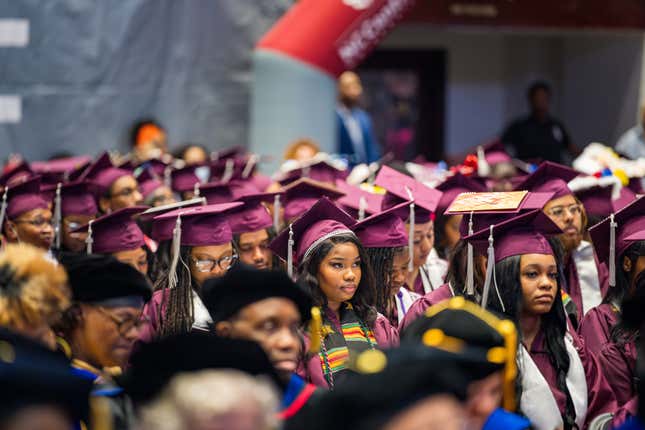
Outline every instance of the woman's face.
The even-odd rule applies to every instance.
[[[191,276],[198,286],[201,286],[206,279],[223,276],[234,263],[236,259],[234,255],[233,247],[231,243],[221,245],[203,246],[192,247],[190,254],[190,266]]]
[[[414,246],[413,251],[414,255],[413,262],[414,267],[419,267],[426,263],[428,256],[434,245],[434,225],[433,221],[421,224],[414,224],[413,240]],[[408,232],[409,230],[409,223],[408,225]]]
[[[89,223],[89,221],[94,219],[94,216],[86,215],[68,215],[63,218],[62,227],[62,233],[61,242],[64,248],[72,252],[81,252],[85,250],[86,246],[85,241],[87,237],[87,232],[72,232],[73,230]]]
[[[123,208],[136,206],[142,202],[143,198],[138,188],[138,184],[135,178],[130,175],[126,175],[117,179],[110,187],[107,197],[101,197],[100,202],[101,210],[105,213],[110,213]]]
[[[330,307],[336,308],[342,303],[351,300],[354,296],[360,283],[362,273],[360,256],[357,246],[350,242],[335,245],[322,261],[318,269],[317,279],[321,290],[326,297]]]
[[[392,267],[392,271],[390,275],[390,284],[389,286],[392,293],[395,294],[404,286],[408,272],[409,254],[406,247],[406,250],[401,252],[396,253],[393,257]]]
[[[148,261],[147,254],[144,248],[140,247],[132,250],[127,250],[116,252],[112,254],[116,259],[123,263],[130,265],[136,269],[145,276],[148,272]]]
[[[175,203],[177,201],[172,191],[169,187],[165,186],[161,186],[154,191],[153,191],[152,195],[147,198],[146,201],[150,206],[155,207]]]
[[[558,289],[557,281],[558,277],[557,265],[553,255],[533,254],[526,254],[521,256],[520,261],[520,281],[522,290],[523,302],[523,313],[529,315],[542,315],[549,312],[554,302]]]
[[[453,249],[461,237],[459,228],[463,217],[463,215],[450,215],[444,225],[444,246],[449,249]]]
[[[16,218],[6,223],[5,231],[7,239],[13,243],[19,242],[29,244],[47,251],[51,247],[54,237],[54,229],[52,225],[52,212],[48,209],[38,208],[26,212],[20,215]]]

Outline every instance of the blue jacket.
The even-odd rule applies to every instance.
[[[369,115],[364,110],[357,108],[353,108],[350,112],[353,117],[358,121],[362,132],[364,149],[366,156],[366,160],[356,154],[350,135],[345,125],[343,118],[338,110],[336,110],[337,126],[337,147],[338,153],[348,158],[350,164],[369,163],[376,161],[380,158],[380,152],[376,141],[373,132],[372,124]]]

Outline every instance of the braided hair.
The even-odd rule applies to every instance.
[[[558,389],[565,394],[566,400],[565,409],[562,415],[565,430],[577,428],[575,421],[576,414],[573,402],[566,380],[570,365],[570,358],[564,342],[567,326],[566,317],[562,301],[561,293],[562,273],[558,263],[560,259],[556,257],[555,261],[558,266],[558,283],[554,302],[548,313],[541,315],[541,328],[544,333],[545,345],[551,363],[556,371],[556,384]],[[488,309],[496,312],[503,313],[513,320],[518,327],[521,312],[523,305],[523,296],[521,287],[520,268],[521,255],[506,258],[495,264],[496,281],[504,307],[496,294],[490,294],[488,302]],[[518,406],[521,395],[521,377],[517,377],[517,385]]]
[[[367,248],[366,251],[374,276],[374,284],[376,287],[376,309],[393,323],[398,326],[398,319],[394,311],[396,310],[396,302],[391,287],[391,276],[394,256],[407,251],[407,247],[399,247],[393,248]]]

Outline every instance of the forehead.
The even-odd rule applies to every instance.
[[[523,254],[520,259],[520,267],[525,267],[531,265],[535,265],[545,267],[550,267],[556,265],[556,261],[554,256],[549,254]]]
[[[577,202],[574,196],[572,195],[567,195],[552,200],[547,203],[544,208],[546,210],[559,206],[568,206],[576,204]]]
[[[18,219],[31,219],[39,217],[46,218],[51,218],[52,214],[50,210],[49,209],[41,208],[38,208],[25,212],[18,217]]]
[[[335,244],[334,246],[325,257],[326,259],[337,258],[345,258],[354,259],[359,257],[359,252],[357,246],[353,243],[348,242],[344,243]]]
[[[240,318],[248,320],[260,320],[268,318],[279,318],[292,321],[301,319],[300,313],[296,305],[292,300],[282,297],[270,297],[250,304],[241,309],[239,314]]]
[[[262,241],[270,239],[268,233],[266,229],[262,229],[254,232],[241,233],[239,243],[250,243]]]
[[[429,222],[418,224],[415,223],[414,229],[414,233],[425,233],[433,229],[433,221],[429,221]],[[406,224],[409,230],[409,224],[410,223]]]
[[[129,175],[125,175],[125,176],[120,177],[112,183],[112,188],[116,190],[117,189],[121,188],[132,187],[132,188],[137,187],[137,182],[135,178],[133,176]]]
[[[191,254],[194,255],[204,256],[217,257],[226,252],[232,250],[232,245],[229,243],[221,245],[200,246],[194,247],[191,250]]]

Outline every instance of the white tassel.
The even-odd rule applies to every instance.
[[[171,176],[172,171],[172,167],[170,165],[165,167],[164,172],[164,179],[163,181],[165,186],[169,187],[167,188],[172,188],[172,174]]]
[[[280,195],[276,194],[274,198],[273,213],[273,224],[276,235],[279,231],[280,229],[280,210],[281,206]]]
[[[485,156],[485,152],[482,146],[478,146],[477,151],[478,163],[477,168],[477,172],[480,177],[486,177],[490,175],[491,168],[486,160]]]
[[[0,206],[0,229],[2,228],[4,220],[6,214],[7,204],[8,191],[8,187],[5,187],[2,198],[2,202]]]
[[[362,221],[365,217],[366,210],[368,205],[366,200],[364,196],[361,196],[359,200],[359,202],[358,221]]]
[[[92,254],[93,237],[92,224],[94,220],[90,220],[88,224],[88,235],[85,241],[86,245],[86,253],[88,254]]]
[[[487,252],[487,259],[486,275],[482,293],[482,298],[481,307],[486,309],[487,305],[491,282],[494,277],[495,255],[494,246],[494,242],[493,233],[494,225],[490,225],[490,232],[488,240],[489,244]]]
[[[195,182],[193,193],[193,198],[196,198],[200,196],[200,184],[198,181],[196,184]]]
[[[294,234],[292,227],[292,223],[289,226],[289,235],[287,253],[287,266],[288,276],[293,279],[293,248],[295,243],[293,238]]]
[[[173,235],[171,247],[171,264],[169,268],[168,277],[168,288],[170,289],[175,288],[178,282],[177,269],[180,255],[181,239],[181,215],[178,214],[175,227],[173,230]]]
[[[248,160],[242,173],[242,178],[246,179],[247,178],[251,175],[253,168],[256,164],[259,157],[255,154],[251,154]]]
[[[409,255],[408,272],[412,272],[414,268],[414,262],[413,264],[414,256],[414,240],[415,218],[415,211],[414,197],[412,191],[407,187],[405,188],[411,202],[409,206],[410,210],[409,221],[409,230],[408,239]]]
[[[615,245],[616,238],[615,238],[618,225],[614,220],[615,217],[613,213],[610,216],[610,220],[609,255],[609,280],[608,282],[610,287],[615,287],[616,285],[616,243]]]
[[[307,178],[309,178],[310,174],[310,166],[304,166],[302,169],[302,177]]]
[[[474,282],[474,255],[473,245],[469,242],[467,245],[467,265],[466,288],[466,295],[469,297],[473,297],[475,293]],[[468,235],[473,235],[473,213],[471,211],[468,226]]]
[[[54,238],[55,248],[60,250],[61,242],[61,236],[62,210],[61,191],[62,183],[58,183],[57,185],[55,197],[54,202],[54,214],[53,219],[55,239]]]
[[[232,159],[228,159],[226,160],[225,169],[220,182],[227,183],[230,181],[233,176],[234,170],[234,160]]]

